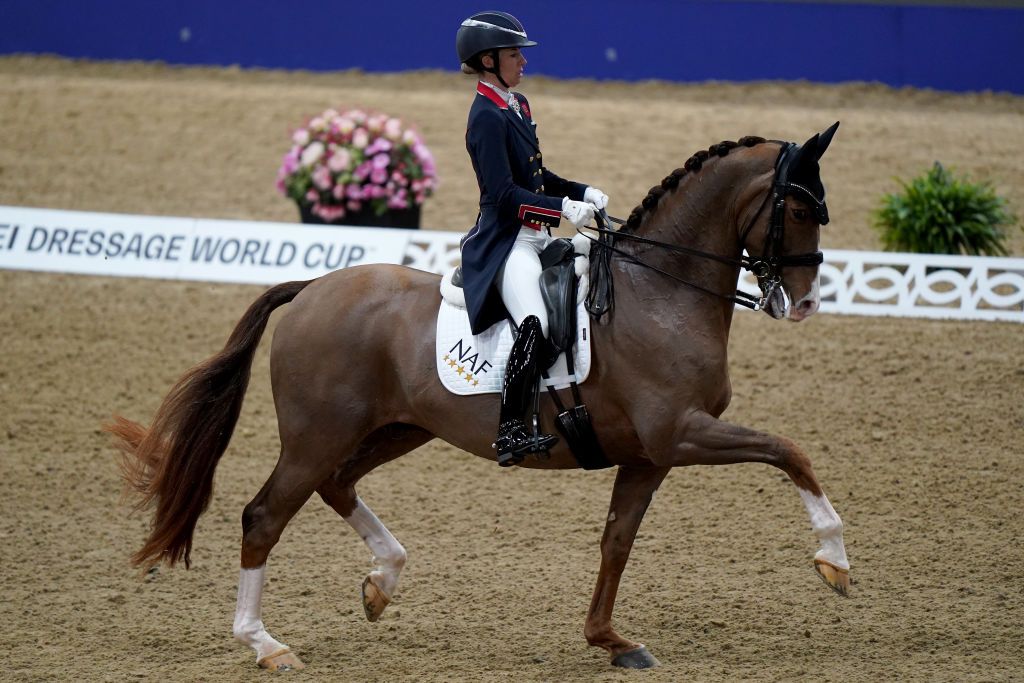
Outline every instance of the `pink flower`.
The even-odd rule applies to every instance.
[[[387,181],[388,177],[387,173],[386,168],[374,168],[371,172],[370,177],[370,181],[378,185],[381,185]]]
[[[332,190],[332,194],[335,198],[340,200],[344,198],[346,191],[346,187],[340,184],[336,184]]]
[[[361,186],[353,183],[348,185],[346,189],[346,193],[347,197],[351,199],[358,200],[363,199],[363,191]]]
[[[318,141],[314,141],[301,153],[301,161],[302,165],[308,167],[314,165],[323,156],[325,149],[324,144]]]
[[[402,133],[402,128],[401,121],[396,118],[389,118],[384,125],[384,133],[386,137],[392,140],[397,140]]]
[[[332,171],[339,172],[348,169],[351,162],[351,155],[347,149],[343,148],[337,148],[328,161],[328,165]]]
[[[365,150],[365,154],[368,156],[374,155],[380,152],[387,152],[391,150],[393,146],[391,142],[385,138],[381,137],[376,137]]]
[[[301,149],[299,146],[294,146],[283,156],[281,170],[285,174],[291,175],[298,167],[299,163],[299,156]]]
[[[381,153],[376,155],[372,159],[372,164],[374,169],[386,169],[386,168],[390,162],[390,156],[386,154]]]
[[[306,192],[305,198],[309,201],[312,202],[317,202],[319,198],[319,193],[315,189],[311,188]]]
[[[333,180],[330,171],[327,167],[321,165],[316,167],[311,176],[313,182],[320,190],[329,190],[333,184]]]
[[[372,164],[368,161],[364,161],[355,169],[353,173],[353,177],[357,180],[362,181],[369,175],[372,168]]]
[[[345,208],[338,206],[319,205],[314,207],[313,211],[324,220],[329,222],[339,219],[345,215]]]
[[[359,149],[365,148],[369,142],[369,135],[365,128],[358,128],[353,132],[352,141],[353,146]]]
[[[309,132],[306,128],[301,128],[293,132],[292,138],[293,142],[297,145],[301,146],[305,146],[309,142],[310,138]]]
[[[362,208],[362,202],[355,200],[349,200],[346,205],[348,209],[354,212],[359,212]]]

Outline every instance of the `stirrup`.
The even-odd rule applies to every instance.
[[[497,451],[498,464],[503,467],[516,465],[523,461],[527,455],[545,453],[559,441],[557,436],[539,433],[533,435],[527,431],[524,423],[519,417],[502,423],[499,427],[498,436],[492,445]]]

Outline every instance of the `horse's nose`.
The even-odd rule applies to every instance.
[[[794,321],[801,321],[814,314],[818,310],[819,303],[816,297],[806,297],[790,308],[790,319]]]

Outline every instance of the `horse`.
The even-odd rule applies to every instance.
[[[782,469],[796,486],[820,546],[813,558],[815,571],[836,593],[847,595],[851,586],[842,523],[819,483],[807,455],[793,441],[718,420],[732,397],[726,348],[736,302],[794,321],[804,320],[818,309],[819,228],[829,221],[818,163],[839,123],[800,145],[750,136],[701,150],[654,187],[619,230],[602,229],[591,254],[592,286],[606,293],[604,307],[595,305],[590,376],[579,388],[594,419],[594,431],[609,463],[617,469],[600,549],[600,566],[584,629],[586,643],[606,650],[614,666],[645,669],[660,663],[642,644],[619,635],[612,627],[612,612],[620,580],[641,522],[656,490],[672,467],[760,462]],[[254,649],[259,667],[274,670],[303,669],[300,658],[265,629],[261,608],[268,556],[291,518],[315,492],[361,536],[373,554],[373,568],[361,583],[365,617],[376,622],[393,598],[408,553],[357,493],[356,484],[368,473],[436,438],[492,462],[499,398],[493,394],[454,396],[440,384],[435,362],[435,322],[441,300],[438,275],[399,266],[366,264],[339,270],[313,280],[278,284],[257,298],[240,319],[222,350],[185,373],[169,392],[148,428],[118,415],[105,427],[121,452],[122,476],[138,496],[137,509],[153,511],[150,535],[133,557],[135,565],[190,563],[194,528],[210,499],[215,468],[228,447],[248,385],[252,360],[272,311],[289,303],[273,334],[270,372],[281,443],[280,455],[270,477],[243,511],[240,573],[233,636]],[[520,466],[547,469],[579,467],[564,440],[544,459],[529,459]],[[741,267],[758,277],[761,296],[735,293]],[[550,424],[556,415],[551,397],[540,400],[541,423]]]

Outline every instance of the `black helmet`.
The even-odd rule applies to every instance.
[[[528,39],[524,27],[513,15],[499,11],[485,11],[473,15],[462,22],[456,37],[456,48],[458,57],[461,63],[465,63],[481,52],[503,48],[536,46],[537,42]]]

